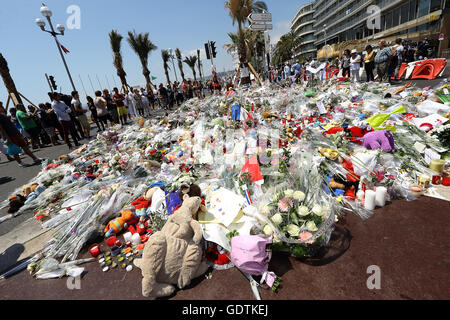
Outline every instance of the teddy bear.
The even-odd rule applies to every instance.
[[[35,191],[38,186],[38,183],[34,183],[30,185],[25,185],[22,187],[22,191],[21,195],[26,198],[33,192]]]
[[[368,149],[371,150],[377,149],[381,149],[386,152],[395,152],[394,138],[392,132],[389,130],[381,130],[379,131],[374,131],[366,134],[363,139],[363,146]]]
[[[109,237],[114,234],[116,234],[123,230],[123,229],[127,227],[127,222],[128,222],[134,218],[135,218],[135,213],[134,213],[130,210],[123,210],[122,209],[121,216],[110,221],[106,226],[104,230],[105,234],[105,237]]]
[[[193,215],[197,212],[201,205],[201,197],[190,197],[186,193],[183,198],[183,204],[177,211],[170,216],[162,229],[151,236],[144,247],[142,258],[135,259],[134,263],[142,272],[142,292],[143,296],[153,298],[168,296],[172,294],[175,290],[175,285],[182,289],[189,285],[193,279],[205,273],[208,269],[208,265],[202,261],[203,252],[201,242],[203,236],[202,229],[198,221],[193,219]]]
[[[18,194],[11,196],[9,199],[9,206],[8,213],[14,213],[18,211],[24,204],[26,200],[26,196],[25,198],[22,194]]]

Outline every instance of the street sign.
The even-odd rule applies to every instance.
[[[252,30],[255,31],[262,31],[271,30],[273,29],[273,25],[271,24],[252,24],[248,27]]]
[[[439,41],[443,41],[444,39],[444,34],[441,33],[439,36]]]
[[[253,13],[248,16],[248,20],[251,22],[272,22],[272,14],[270,13]]]

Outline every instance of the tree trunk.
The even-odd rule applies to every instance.
[[[23,103],[19,94],[17,90],[14,82],[10,74],[7,62],[6,60],[0,52],[0,74],[2,78],[7,91],[9,94],[13,93],[17,99],[18,103],[22,104]]]
[[[181,76],[183,81],[185,81],[185,75],[183,71],[182,62],[181,60],[178,60],[178,64]]]
[[[167,83],[169,84],[171,83],[170,80],[168,71],[167,66],[164,66],[165,76],[166,74]]]
[[[144,64],[143,66],[143,74],[146,80],[146,84],[147,90],[148,90],[153,87],[153,85],[150,79],[150,72],[146,66]]]
[[[241,23],[239,23],[238,26],[238,49],[239,61],[241,66],[241,70],[242,70],[242,66],[248,69],[249,69],[247,58],[246,47],[244,36]],[[244,85],[251,84],[250,76],[242,78],[241,79],[241,85]]]
[[[196,80],[196,78],[195,65],[192,67],[191,68],[193,73],[194,79],[195,82]]]
[[[120,79],[121,83],[122,83],[122,87],[124,90],[129,88],[127,87],[129,87],[126,80],[126,74],[124,70],[122,69],[121,69],[117,71],[117,74]]]

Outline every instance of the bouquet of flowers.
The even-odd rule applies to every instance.
[[[107,132],[102,134],[101,136],[104,141],[108,145],[113,145],[117,143],[119,139],[118,136],[117,132],[113,131],[109,131]]]
[[[394,175],[391,175],[387,173],[388,172],[382,170],[378,171],[371,171],[367,179],[368,181],[369,182],[375,185],[381,186],[392,187],[395,181],[395,179]]]
[[[123,158],[119,155],[115,155],[110,161],[109,163],[111,168],[121,173],[125,172],[129,167],[129,162],[128,158],[124,157]]]
[[[436,136],[437,138],[441,143],[444,148],[450,149],[450,122],[449,124],[443,125],[438,128],[434,131],[433,130],[432,136]]]

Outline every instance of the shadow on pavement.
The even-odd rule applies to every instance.
[[[13,178],[8,176],[4,176],[6,177],[0,177],[0,184],[2,184],[10,182],[16,179]]]
[[[0,274],[1,274],[8,270],[13,268],[23,262],[28,258],[20,260],[20,261],[17,260],[24,251],[25,247],[21,244],[17,243],[8,248],[2,253],[0,255]]]
[[[326,265],[333,262],[343,255],[350,247],[350,244],[353,237],[352,236],[349,229],[340,225],[336,225],[335,229],[331,235],[328,247],[322,247],[316,256],[312,258],[302,259],[298,259],[304,263],[313,266],[321,266]]]

